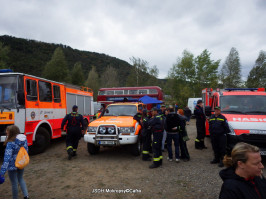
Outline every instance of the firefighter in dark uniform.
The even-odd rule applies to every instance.
[[[162,165],[162,161],[163,159],[161,147],[162,143],[163,133],[164,126],[162,117],[158,114],[158,112],[157,108],[153,108],[152,111],[152,117],[150,120],[151,131],[153,136],[152,148],[154,156],[153,157],[153,164],[148,167],[151,168],[156,168]]]
[[[215,113],[210,117],[209,122],[209,129],[211,140],[212,146],[214,153],[214,158],[211,162],[211,164],[214,164],[219,163],[218,167],[223,167],[223,158],[226,153],[226,134],[230,132],[229,126],[226,118],[221,114],[221,110],[220,107],[215,107]]]
[[[66,122],[67,122],[67,128],[66,126],[67,131],[66,142],[66,147],[68,155],[68,159],[70,160],[73,156],[76,156],[76,152],[78,147],[78,144],[83,132],[84,128],[83,116],[77,112],[78,108],[78,106],[74,105],[72,109],[72,112],[66,115],[62,122],[61,127],[62,131]]]
[[[194,110],[194,114],[196,118],[197,138],[196,136],[195,143],[195,148],[198,149],[202,150],[207,148],[204,143],[205,133],[205,127],[206,117],[203,111],[203,105],[202,100],[198,100]]]
[[[143,113],[141,123],[142,128],[141,133],[142,141],[143,145],[142,158],[143,161],[151,161],[151,157],[149,153],[151,152],[149,152],[151,145],[151,128],[149,124],[150,117],[148,116],[147,115],[147,111],[148,110],[144,109],[142,115]]]
[[[142,114],[143,110],[142,112],[143,108],[142,105],[139,105],[138,108],[138,112],[134,115],[133,119],[139,122],[140,125],[141,123],[140,122],[142,118]]]

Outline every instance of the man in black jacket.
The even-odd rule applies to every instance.
[[[194,114],[196,118],[197,138],[196,136],[195,143],[195,148],[198,149],[202,150],[207,148],[204,143],[205,133],[205,125],[206,117],[203,111],[203,104],[202,100],[198,100],[194,110]]]
[[[72,157],[72,156],[76,156],[76,153],[78,146],[79,141],[82,135],[82,133],[84,129],[84,125],[83,116],[77,112],[78,108],[77,104],[72,107],[72,112],[66,115],[62,122],[61,127],[62,132],[64,128],[64,126],[67,122],[67,125],[66,130],[67,128],[66,144],[68,156],[69,161]]]
[[[166,117],[166,121],[165,126],[167,133],[167,142],[168,156],[168,160],[171,161],[172,161],[173,157],[172,148],[172,139],[174,142],[175,150],[175,154],[176,162],[179,162],[180,159],[179,154],[179,143],[180,131],[185,129],[185,128],[181,122],[181,120],[178,114],[174,112],[174,108],[171,107],[169,110],[170,112]]]
[[[226,153],[226,134],[230,132],[230,131],[227,120],[221,113],[221,110],[218,106],[213,109],[215,109],[215,113],[210,117],[209,122],[209,129],[211,140],[212,146],[214,153],[214,158],[211,162],[211,164],[214,164],[219,163],[218,167],[223,167],[223,158]]]
[[[153,137],[152,145],[153,155],[154,153],[153,160],[153,164],[148,167],[150,168],[156,168],[162,165],[162,161],[163,159],[161,147],[163,135],[164,126],[163,122],[163,118],[158,114],[158,111],[156,107],[152,108],[152,117],[150,120],[149,124],[150,124]]]
[[[228,168],[220,171],[220,176],[224,182],[221,188],[219,198],[224,199],[266,199],[266,181],[262,174],[262,170],[264,167],[261,162],[261,158],[260,153],[258,147],[241,142],[241,143],[236,144],[232,151],[231,156],[225,156],[224,163]]]

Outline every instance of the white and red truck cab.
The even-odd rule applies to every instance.
[[[266,155],[266,95],[265,88],[234,88],[220,89],[214,90],[211,88],[204,88],[202,92],[203,103],[206,116],[209,116],[214,113],[214,107],[219,106],[221,107],[221,113],[227,118],[229,126],[231,131],[228,135],[227,145],[230,149],[238,142],[244,142],[258,146],[260,150],[261,155]],[[206,120],[206,135],[209,135],[209,127],[208,120]]]

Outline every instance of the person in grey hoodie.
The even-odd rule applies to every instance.
[[[16,168],[15,163],[16,158],[19,151],[22,146],[26,149],[27,153],[28,151],[28,146],[26,137],[24,134],[20,134],[20,131],[18,127],[14,125],[12,125],[7,127],[6,131],[7,137],[7,139],[4,144],[6,147],[5,151],[3,164],[1,168],[0,175],[3,178],[7,170],[11,182],[12,188],[12,195],[14,199],[18,199],[18,182],[20,186],[25,199],[28,199],[28,192],[26,184],[23,178],[24,169],[20,169]]]

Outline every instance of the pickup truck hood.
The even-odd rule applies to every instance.
[[[104,116],[100,118],[96,120],[95,120],[89,124],[89,126],[98,127],[96,126],[103,125],[115,125],[119,127],[130,127],[134,126],[134,121],[132,116],[108,116]]]

